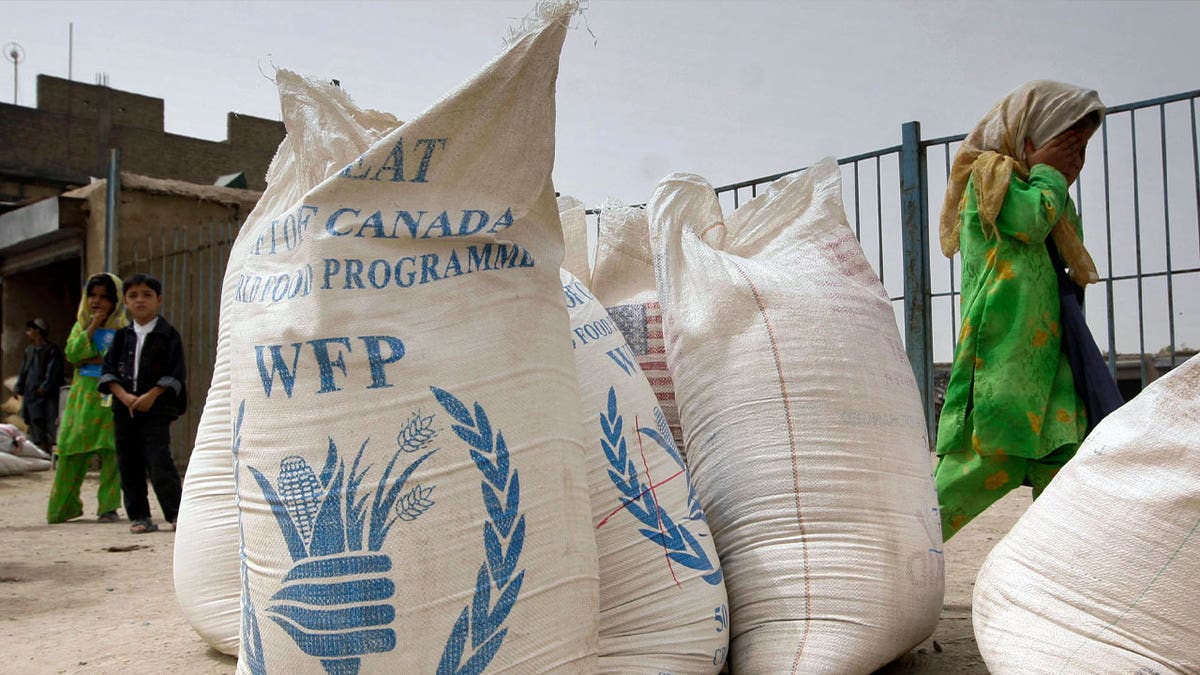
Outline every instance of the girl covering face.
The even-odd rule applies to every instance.
[[[1075,388],[1071,364],[1061,348],[1059,280],[1049,248],[1059,250],[1078,286],[1098,280],[1095,265],[1082,243],[1082,229],[1067,187],[1076,180],[1085,160],[1087,142],[1101,121],[1105,108],[1094,91],[1057,82],[1037,81],[1023,85],[1000,101],[965,139],[951,169],[940,226],[942,251],[949,257],[962,250],[961,331],[938,429],[936,478],[945,540],[1007,492],[1022,485],[1032,485],[1035,498],[1074,453],[1087,431],[1087,411]]]

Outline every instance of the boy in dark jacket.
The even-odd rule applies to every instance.
[[[157,278],[143,274],[134,274],[122,282],[125,305],[133,320],[131,324],[117,331],[111,347],[104,358],[98,390],[113,395],[114,433],[126,513],[132,523],[130,532],[137,534],[158,531],[151,519],[146,486],[147,470],[165,520],[173,526],[177,516],[181,497],[181,481],[170,450],[169,424],[186,409],[185,364],[181,336],[159,313],[162,303],[162,284]]]

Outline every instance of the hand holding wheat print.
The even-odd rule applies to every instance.
[[[357,673],[362,655],[392,651],[396,645],[395,631],[388,626],[395,620],[395,609],[390,602],[395,592],[395,583],[387,576],[392,568],[392,558],[379,552],[396,520],[413,521],[434,505],[430,497],[434,488],[417,486],[401,497],[402,492],[415,470],[439,449],[425,451],[437,436],[432,415],[422,417],[416,412],[397,436],[397,447],[373,490],[360,495],[361,485],[372,466],[361,466],[369,439],[362,442],[348,473],[333,438],[329,438],[325,464],[319,477],[305,458],[294,456],[283,458],[275,487],[259,470],[248,466],[269,504],[294,563],[265,611],[307,654],[321,658],[322,665],[328,673]],[[393,474],[401,455],[424,452],[394,479]]]
[[[392,558],[379,552],[396,521],[413,522],[432,507],[435,486],[405,488],[416,469],[441,448],[428,449],[439,434],[433,425],[435,416],[414,413],[396,437],[396,449],[372,492],[360,495],[361,486],[372,466],[362,466],[369,439],[362,443],[348,472],[334,440],[329,438],[324,467],[319,476],[302,456],[284,457],[275,485],[256,468],[248,467],[262,491],[294,562],[265,612],[308,655],[318,657],[327,673],[358,673],[363,655],[392,651],[396,646],[394,597],[396,584],[387,576],[392,569]],[[484,478],[479,487],[488,516],[483,527],[485,562],[478,572],[472,603],[463,609],[453,626],[438,666],[438,673],[470,675],[483,672],[500,649],[509,630],[504,625],[522,587],[526,570],[518,569],[525,538],[525,516],[520,511],[520,481],[502,432],[494,431],[484,409],[477,402],[471,411],[450,393],[432,387],[433,394],[453,419],[452,429],[469,447],[470,455]],[[420,455],[393,479],[398,460],[405,455]],[[251,671],[266,673],[260,651]],[[251,626],[257,633],[257,619],[252,605],[247,605]]]

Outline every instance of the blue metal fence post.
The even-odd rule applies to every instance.
[[[119,236],[118,235],[121,190],[120,169],[121,154],[119,148],[112,148],[110,152],[110,158],[106,188],[106,227],[104,271],[115,274],[119,274],[119,269],[117,261]]]
[[[925,410],[927,427],[932,441],[934,435],[932,333],[931,306],[931,282],[929,258],[928,191],[927,166],[924,150],[921,144],[920,123],[913,121],[902,125],[902,142],[899,159],[901,201],[903,261],[905,294],[904,295],[906,348]]]

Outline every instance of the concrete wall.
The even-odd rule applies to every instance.
[[[88,176],[106,176],[110,146],[122,149],[122,170],[153,177],[176,179],[209,186],[220,176],[244,170],[250,189],[264,190],[266,170],[284,134],[283,123],[229,112],[227,119],[227,141],[216,142],[167,133],[163,129],[163,99],[42,75],[37,76],[38,105],[37,109],[0,103],[0,201],[15,198],[22,189],[29,191],[34,184],[86,184]]]
[[[117,242],[118,270],[134,259],[162,255],[163,250],[170,252],[196,246],[200,233],[199,226],[215,223],[242,223],[257,201],[259,193],[250,191],[239,191],[245,193],[245,201],[233,204],[208,201],[176,195],[148,193],[126,189],[122,191]],[[105,217],[105,190],[102,182],[87,197],[87,219],[85,276],[104,271],[106,234]]]

